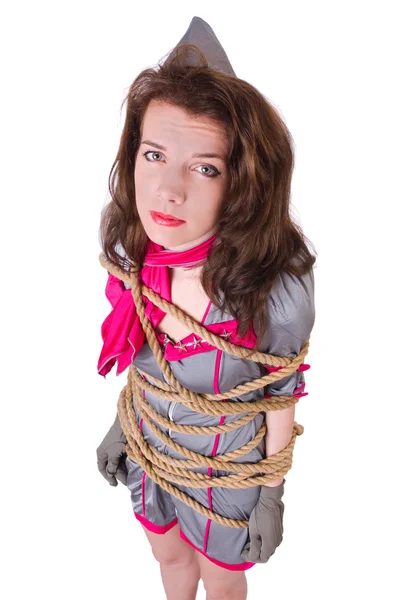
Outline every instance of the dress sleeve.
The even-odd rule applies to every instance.
[[[298,355],[310,335],[314,325],[315,319],[314,288],[314,274],[312,268],[308,273],[300,277],[284,272],[280,274],[268,296],[268,327],[258,350],[267,353],[285,357],[294,357]],[[310,364],[302,363],[297,371],[265,387],[263,393],[271,395],[292,395],[299,397],[304,396],[305,380],[304,371],[310,368]],[[262,366],[267,368],[264,374],[275,371],[282,367]]]

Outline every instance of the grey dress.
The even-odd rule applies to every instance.
[[[256,563],[242,561],[240,555],[248,539],[248,530],[224,526],[202,515],[163,489],[150,478],[137,463],[127,457],[128,476],[127,481],[135,517],[149,530],[162,534],[178,523],[181,537],[218,565],[231,570],[245,570]],[[204,342],[198,335],[191,334],[180,341],[178,349],[164,334],[157,334],[167,360],[175,376],[184,386],[198,393],[221,393],[268,373],[265,366],[250,360],[237,358]],[[260,351],[281,356],[296,356],[310,335],[315,319],[314,294],[314,275],[312,270],[301,278],[283,272],[279,275],[268,296],[269,326],[259,346]],[[220,487],[206,488],[194,488],[173,484],[205,506],[217,513],[233,519],[248,519],[259,497],[260,486],[242,489]],[[265,412],[257,414],[251,422],[237,429],[216,435],[203,436],[176,432],[159,425],[173,440],[186,447],[207,456],[219,455],[239,448],[252,440],[266,417]],[[241,417],[241,406],[235,414],[220,417],[198,413],[179,403],[167,401],[145,391],[147,401],[162,415],[179,424],[206,426],[227,423]],[[234,398],[239,403],[260,400],[266,394],[304,396],[305,379],[303,369],[267,386]],[[238,325],[232,315],[209,303],[201,323],[215,333],[223,334],[231,343]],[[137,369],[168,383],[161,371],[147,341],[132,362]],[[162,442],[147,426],[134,403],[135,413],[146,442],[168,455],[180,459],[184,457]],[[263,437],[258,446],[241,458],[241,462],[257,462],[265,458],[265,441]],[[227,472],[204,467],[193,469],[214,477],[227,474]]]

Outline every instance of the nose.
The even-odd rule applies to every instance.
[[[157,198],[164,205],[170,202],[170,203],[180,205],[186,200],[186,191],[183,176],[174,170],[169,170],[168,174],[163,173],[157,192]]]

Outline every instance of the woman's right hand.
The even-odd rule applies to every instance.
[[[127,456],[125,448],[127,440],[121,427],[118,414],[113,424],[96,451],[97,455],[97,463],[99,471],[105,478],[111,486],[117,486],[119,481],[126,486],[127,483],[127,475],[128,471],[125,462]]]

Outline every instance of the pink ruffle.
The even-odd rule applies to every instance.
[[[105,292],[106,296],[114,308],[104,321],[101,328],[101,335],[104,342],[98,362],[98,373],[104,376],[111,370],[117,360],[117,366],[116,375],[118,375],[128,367],[142,346],[145,338],[136,310],[133,298],[130,289],[125,289],[122,281],[111,274],[109,274]],[[131,340],[135,340],[133,344]]]
[[[112,369],[117,360],[118,365],[116,373],[118,375],[130,364],[134,357],[135,353],[138,353],[144,341],[144,335],[140,325],[135,317],[136,311],[132,296],[130,290],[125,290],[112,311],[104,321],[101,330],[102,338],[104,342],[98,363],[98,373],[104,376]],[[134,346],[129,341],[129,336],[136,341]]]
[[[109,273],[105,290],[105,294],[113,308],[102,324],[101,331],[103,345],[98,362],[97,369],[99,374],[105,376],[113,367],[117,361],[116,375],[120,375],[131,363],[139,352],[145,340],[145,336],[136,309],[131,289],[125,289],[123,281]],[[166,313],[142,295],[142,300],[145,305],[145,314],[155,328]],[[149,280],[144,277],[144,283],[153,283],[154,289],[159,287],[158,279]],[[163,286],[166,298],[169,299],[169,285],[167,281]]]
[[[125,288],[123,283],[120,279],[109,273],[108,278],[105,289],[105,294],[107,298],[111,304],[114,309],[123,292]]]

